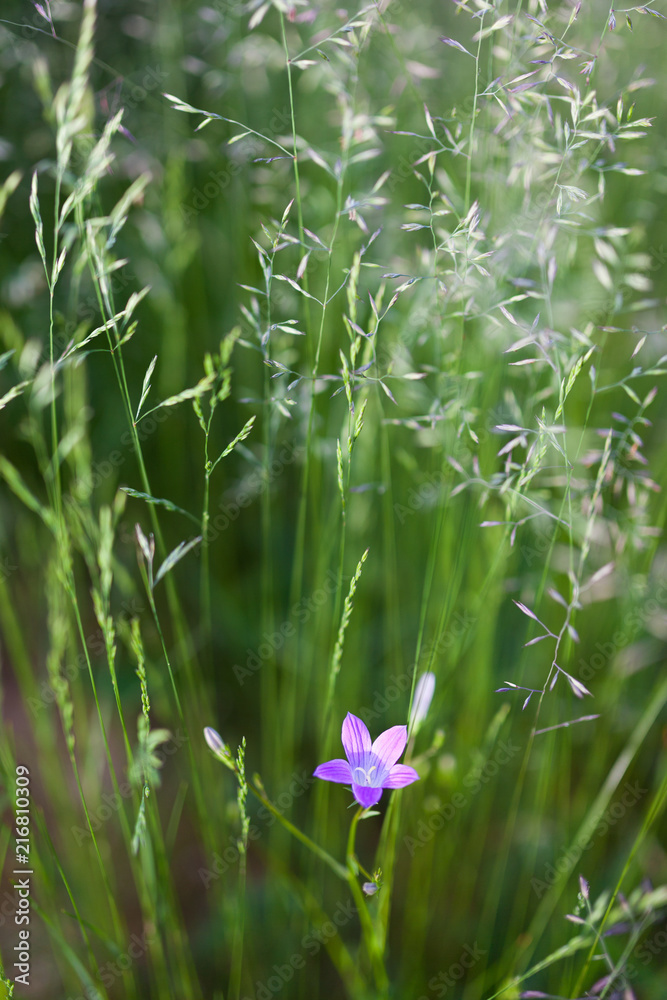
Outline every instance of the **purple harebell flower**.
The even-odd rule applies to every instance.
[[[368,729],[361,719],[348,712],[342,727],[342,742],[348,760],[336,759],[320,764],[314,772],[314,776],[326,780],[351,785],[355,799],[365,810],[379,802],[384,788],[393,789],[404,787],[419,779],[417,771],[412,767],[395,763],[404,751],[407,740],[407,726],[395,726],[385,731],[372,743]]]

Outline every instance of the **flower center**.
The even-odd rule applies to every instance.
[[[372,782],[372,775],[375,770],[377,770],[377,766],[373,765],[367,770],[360,766],[355,767],[354,770],[355,773],[360,771],[364,778],[364,782],[356,782],[360,784],[364,784],[367,786],[371,786]]]

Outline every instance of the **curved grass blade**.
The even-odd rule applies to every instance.
[[[132,489],[132,488],[122,486],[119,490],[134,498],[141,499],[150,504],[161,506],[170,511],[180,513],[191,520],[198,526],[200,522],[196,517],[186,510],[176,505],[172,502],[166,499],[160,498],[156,498],[146,493]]]

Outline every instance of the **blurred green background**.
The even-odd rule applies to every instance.
[[[122,352],[134,407],[151,359],[158,358],[145,411],[204,377],[204,360],[238,324],[231,360],[231,394],[216,408],[208,450],[215,458],[254,415],[253,430],[210,475],[210,541],[188,553],[154,594],[184,715],[180,718],[137,561],[136,525],[163,532],[156,561],[200,532],[184,515],[131,497],[114,511],[112,618],[116,621],[118,693],[133,744],[142,701],[128,623],[138,617],[145,649],[152,725],[174,733],[152,789],[157,820],[134,868],[116,814],[100,826],[101,858],[93,850],[46,666],[56,644],[59,549],[48,529],[4,481],[0,495],[0,604],[4,778],[15,761],[30,764],[37,821],[33,997],[87,995],[70,948],[106,996],[258,996],[359,996],[340,973],[339,940],[356,952],[358,919],[348,917],[325,948],[310,942],[349,902],[349,892],[279,826],[249,811],[261,834],[249,847],[246,888],[237,892],[239,819],[234,781],[208,753],[200,731],[212,725],[234,749],[245,735],[247,763],[286,817],[343,860],[350,795],[309,779],[318,762],[340,755],[339,728],[347,710],[365,718],[373,735],[406,721],[415,669],[436,672],[436,698],[411,752],[423,780],[398,794],[388,820],[362,823],[357,851],[367,869],[383,865],[388,885],[368,904],[387,931],[391,997],[487,997],[571,937],[579,873],[591,882],[591,895],[664,882],[665,651],[665,400],[645,398],[661,376],[667,267],[664,24],[647,12],[606,31],[607,9],[595,2],[566,30],[572,8],[463,9],[429,2],[343,10],[328,4],[268,10],[258,26],[242,3],[99,2],[89,87],[66,183],[81,174],[106,122],[124,108],[110,163],[84,205],[85,218],[105,216],[137,177],[151,176],[108,254],[125,262],[110,283],[118,307],[147,285],[137,331]],[[0,396],[25,377],[31,385],[0,412],[1,452],[45,504],[52,410],[38,374],[49,358],[49,298],[29,207],[30,175],[37,170],[47,245],[52,246],[55,139],[54,92],[71,74],[81,18],[80,3],[52,3],[53,27],[31,4],[4,0],[0,22],[0,179],[22,172],[0,220],[0,351],[16,352],[0,374]],[[84,638],[99,632],[92,599],[102,510],[123,486],[146,492],[108,347],[100,337],[81,363],[63,366],[57,402],[67,529]],[[151,493],[200,518],[204,499],[204,435],[188,400],[137,423]],[[73,225],[70,256],[53,300],[56,354],[101,324],[99,300]],[[69,678],[81,787],[92,811],[112,789],[86,664]],[[525,692],[494,692],[506,681],[540,691],[554,655],[551,640],[522,649],[540,630],[513,602],[523,602],[558,635],[564,606],[547,595],[551,586],[572,603],[559,663],[594,695],[579,702],[562,676],[535,716],[538,693],[522,713]],[[570,150],[574,86],[609,110],[586,127],[614,133],[618,102],[654,125],[635,140],[590,141]],[[99,639],[90,643],[100,713],[119,777],[128,771],[113,685]],[[339,290],[326,309],[274,277],[269,315],[255,240],[269,253],[286,206],[294,199],[272,266],[318,299]],[[628,975],[639,999],[665,995],[665,947],[644,963],[633,944]],[[131,937],[150,931],[166,956],[162,980],[148,947],[108,986],[99,973]],[[572,998],[586,951],[549,967],[524,986]],[[335,652],[345,595],[367,548],[339,663]],[[295,190],[291,101],[284,46],[314,65],[290,67],[301,190]],[[510,345],[533,333],[541,363],[511,368]],[[71,631],[60,652],[61,672],[82,654],[73,611],[60,610]],[[352,419],[341,375],[360,327]],[[164,92],[224,118],[195,131],[203,117],[176,111]],[[296,954],[306,963],[277,988],[266,983]],[[510,12],[514,19],[476,43],[474,32]],[[513,435],[497,425],[527,429],[509,457],[497,454]],[[4,923],[0,946],[7,976],[14,928]],[[374,334],[374,301],[387,306],[397,288],[401,293]],[[347,438],[366,398],[363,428],[348,455]],[[136,789],[122,806],[132,830],[139,806]],[[246,927],[240,974],[234,957],[241,914]],[[447,973],[472,951],[476,956],[463,980]],[[567,853],[588,822],[584,857]],[[597,719],[534,736],[587,713]],[[572,185],[558,213],[554,183]],[[210,625],[206,615],[205,558],[210,564]],[[612,562],[613,570],[586,590],[591,574]],[[536,445],[539,427],[565,426]],[[581,990],[603,975],[594,961]],[[550,37],[524,13],[549,22]],[[567,377],[592,346],[571,386]],[[603,176],[605,200],[592,199]],[[594,71],[579,71],[599,51]]]

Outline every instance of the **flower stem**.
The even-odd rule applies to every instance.
[[[331,855],[285,818],[258,787],[253,783],[249,783],[249,789],[289,832],[321,859],[342,879],[348,879],[348,870],[337,862]]]
[[[382,1000],[388,995],[389,981],[384,964],[382,952],[364,896],[358,882],[359,865],[355,856],[355,842],[357,825],[365,810],[361,805],[353,817],[349,833],[347,848],[348,881],[359,915],[364,940],[369,956],[378,993],[377,1000]]]

